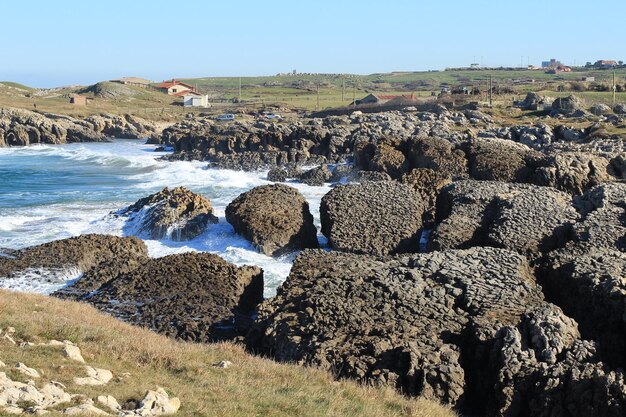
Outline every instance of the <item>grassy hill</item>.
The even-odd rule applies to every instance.
[[[43,296],[0,291],[0,328],[15,327],[18,346],[0,338],[0,360],[8,366],[0,369],[11,377],[20,378],[10,369],[17,361],[44,372],[41,383],[51,380],[59,381],[67,386],[67,392],[83,394],[88,398],[106,394],[114,396],[122,404],[125,400],[142,398],[146,390],[162,386],[169,394],[180,398],[182,405],[177,416],[381,416],[452,417],[452,412],[436,403],[421,399],[407,399],[389,388],[364,387],[348,381],[335,381],[325,372],[315,369],[278,363],[246,354],[240,347],[230,344],[203,345],[178,342],[145,330],[125,324],[97,311],[90,306]],[[73,376],[80,375],[82,365],[65,359],[58,349],[40,346],[20,347],[19,340],[37,343],[53,340],[72,340],[80,347],[84,358],[89,365],[111,370],[116,377],[104,387],[83,387],[72,385]],[[225,360],[233,363],[227,370],[212,365]]]

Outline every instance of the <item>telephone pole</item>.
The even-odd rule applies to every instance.
[[[316,111],[319,111],[320,109],[320,83],[318,80],[317,85],[317,98]]]
[[[614,109],[616,102],[616,73],[614,69],[613,74],[613,106],[612,106]]]
[[[341,98],[342,104],[342,106],[345,99],[345,79],[346,78],[342,79],[342,94]]]
[[[354,82],[353,85],[353,105],[356,105],[356,82]]]
[[[239,102],[241,103],[242,96],[241,91],[242,85],[241,81],[241,77],[239,77],[238,95]]]
[[[492,100],[493,86],[492,77],[490,74],[489,81],[489,106],[492,107]]]

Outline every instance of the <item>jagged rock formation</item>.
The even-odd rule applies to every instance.
[[[572,413],[569,404],[586,403],[585,396],[602,392],[596,403],[605,402],[594,411],[590,402],[585,410],[598,417],[606,410],[613,415],[624,411],[626,396],[622,374],[606,370],[591,353],[595,347],[592,342],[581,342],[575,321],[564,315],[559,308],[545,301],[524,257],[508,250],[489,248],[473,248],[467,250],[385,258],[336,252],[306,251],[299,255],[289,276],[274,298],[262,304],[255,330],[247,338],[250,347],[280,360],[322,366],[340,377],[350,377],[364,382],[390,384],[409,394],[434,398],[481,415],[535,416]],[[537,386],[558,385],[559,391],[540,391]],[[575,411],[571,415],[584,415]]]
[[[275,184],[257,187],[240,195],[226,207],[226,219],[234,228],[236,232],[241,234],[253,243],[262,253],[272,256],[277,256],[297,249],[318,248],[317,230],[313,223],[313,217],[310,212],[308,204],[302,195],[295,188],[280,184]]]
[[[141,235],[145,234],[152,239],[159,239],[166,237],[179,241],[192,239],[205,231],[209,225],[217,223],[219,219],[214,215],[211,202],[206,198],[183,187],[177,187],[171,190],[166,187],[161,191],[139,200],[130,206],[113,214],[128,217],[128,224],[126,228],[128,232]]]
[[[144,138],[155,134],[159,131],[154,124],[130,115],[119,116],[109,115],[90,116],[83,120],[74,118],[68,116],[34,112],[20,109],[0,108],[0,147],[9,146],[23,146],[31,144],[57,144],[77,142],[90,142],[105,141],[109,137],[132,138]]]
[[[573,240],[562,249],[552,252],[544,259],[540,276],[549,297],[561,306],[571,316],[579,321],[582,334],[589,339],[597,340],[603,357],[611,364],[622,367],[626,366],[626,274],[626,183],[597,186],[576,201],[584,218],[575,225]]]
[[[407,185],[389,181],[381,181],[337,186],[322,198],[320,209],[322,232],[329,240],[330,246],[335,249],[349,252],[382,255],[401,252],[417,252],[420,233],[425,205],[417,192]]]
[[[5,256],[0,256],[0,278],[9,278],[26,273],[32,274],[34,280],[36,275],[52,279],[51,274],[66,277],[69,271],[77,275],[83,272],[89,274],[89,270],[107,269],[114,274],[125,271],[129,266],[137,265],[138,260],[147,259],[147,248],[142,241],[134,237],[121,237],[93,234],[95,235],[82,235],[77,237],[55,241],[21,250],[13,251],[4,250]]]
[[[440,222],[434,230],[428,245],[430,250],[460,249],[475,246],[490,246],[510,249],[535,259],[548,252],[564,245],[578,216],[570,196],[551,188],[520,184],[497,182],[468,180],[453,183],[442,190],[439,198],[437,216]]]
[[[261,268],[248,266],[238,267],[213,254],[203,253],[185,253],[150,259],[128,272],[122,273],[93,292],[77,298],[92,304],[96,307],[126,321],[148,327],[158,332],[184,340],[203,342],[227,339],[246,333],[251,321],[250,315],[263,297],[263,274]]]

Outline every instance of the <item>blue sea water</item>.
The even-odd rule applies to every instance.
[[[89,143],[58,145],[39,145],[15,148],[0,148],[0,248],[16,249],[87,233],[102,233],[123,236],[125,219],[109,216],[110,212],[120,209],[147,195],[166,187],[184,186],[211,199],[220,223],[211,226],[204,234],[190,241],[178,242],[168,240],[145,240],[151,256],[156,257],[190,251],[205,251],[220,254],[224,259],[239,265],[248,264],[261,266],[265,272],[265,296],[271,296],[289,273],[295,254],[274,259],[258,253],[247,240],[236,234],[224,217],[225,207],[239,194],[256,186],[266,184],[266,172],[246,172],[208,168],[206,163],[181,161],[171,162],[159,160],[165,153],[155,152],[155,147],[136,140],[116,140],[109,143]],[[0,287],[23,291],[50,293],[76,278],[77,270],[61,274],[57,272],[44,280],[27,275],[10,280],[0,280]],[[297,187],[307,199],[319,230],[319,201],[330,188],[291,184]]]

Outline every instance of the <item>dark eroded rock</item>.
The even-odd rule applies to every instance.
[[[272,256],[277,256],[293,250],[318,247],[317,230],[313,223],[313,217],[310,212],[308,204],[302,195],[295,188],[280,184],[260,186],[242,194],[229,204],[226,210],[226,219],[234,228],[236,232],[241,234],[253,243],[262,253]]]
[[[384,255],[391,253],[418,251],[419,232],[422,226],[422,218],[425,206],[418,193],[409,186],[395,182],[382,181],[357,184],[339,185],[322,198],[320,212],[323,234],[329,239],[329,243],[334,249],[351,252]]]
[[[178,187],[170,190],[166,187],[161,191],[139,200],[132,205],[115,213],[115,214],[129,217],[129,223],[126,228],[132,233],[145,234],[152,239],[159,239],[166,237],[179,241],[192,239],[205,231],[209,224],[218,222],[217,218],[213,213],[211,202],[206,198],[183,187]]]

